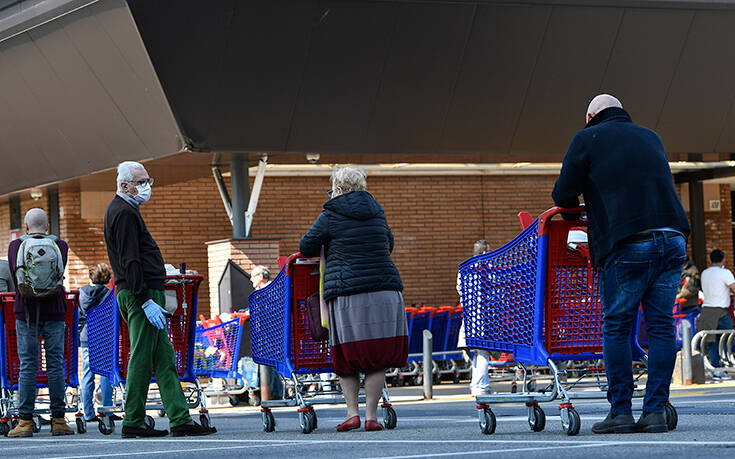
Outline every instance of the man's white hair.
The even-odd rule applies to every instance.
[[[48,218],[46,213],[43,209],[39,208],[31,208],[25,215],[24,221],[28,228],[29,233],[42,233],[46,231],[48,226]]]
[[[622,103],[615,97],[609,94],[601,94],[594,97],[591,101],[588,107],[586,114],[586,122],[587,120],[587,115],[591,115],[594,116],[599,113],[604,109],[612,107],[623,108]]]
[[[118,165],[117,170],[117,189],[120,190],[121,185],[122,181],[127,183],[133,180],[132,170],[137,168],[145,170],[144,166],[138,162],[132,161],[124,161]]]
[[[367,173],[364,169],[353,166],[343,166],[334,169],[331,177],[332,187],[333,191],[340,187],[342,194],[345,194],[354,191],[366,191],[367,187],[366,181]]]

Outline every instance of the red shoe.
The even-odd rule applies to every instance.
[[[353,416],[337,426],[336,430],[339,432],[344,432],[360,428],[361,422],[359,416]],[[366,423],[367,426],[367,420]]]
[[[383,430],[383,426],[379,423],[376,421],[370,420],[366,420],[365,423],[365,431],[379,431]]]

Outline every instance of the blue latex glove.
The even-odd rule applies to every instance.
[[[147,300],[142,306],[144,312],[149,322],[158,329],[164,329],[166,325],[165,312],[162,307],[152,300]]]

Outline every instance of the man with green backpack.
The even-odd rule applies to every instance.
[[[36,377],[38,369],[39,337],[44,338],[45,359],[52,416],[52,436],[75,434],[65,421],[65,380],[63,364],[66,308],[66,294],[63,284],[63,275],[67,260],[68,246],[66,242],[48,233],[48,218],[46,212],[38,207],[28,211],[25,216],[26,235],[10,242],[8,252],[8,260],[15,283],[15,298],[14,311],[16,318],[17,346],[20,363],[19,384],[19,423],[7,436],[12,437],[32,437],[32,419],[36,395]]]

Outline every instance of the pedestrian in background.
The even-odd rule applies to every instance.
[[[701,275],[702,290],[704,295],[701,314],[698,322],[697,331],[708,330],[722,330],[732,329],[733,325],[728,312],[731,301],[730,295],[735,293],[735,279],[732,272],[724,266],[726,256],[722,250],[716,249],[710,253],[711,266],[703,271]],[[710,363],[714,368],[719,368],[721,364],[718,349],[719,336],[707,337],[706,346]],[[732,379],[726,371],[719,369],[708,372],[713,381],[720,381]]]
[[[605,420],[593,425],[592,432],[597,433],[663,432],[668,430],[664,413],[677,351],[672,310],[686,256],[686,239],[690,231],[687,217],[676,192],[663,143],[656,133],[634,123],[617,98],[602,93],[591,100],[586,113],[586,127],[574,136],[564,158],[561,171],[552,193],[555,205],[568,208],[577,207],[579,203],[578,195],[583,194],[588,222],[588,236],[592,263],[600,268],[600,283],[603,312],[603,351],[608,383],[607,395],[611,408]],[[634,421],[631,408],[633,389],[631,335],[640,304],[643,309],[649,338],[648,361],[648,376],[642,414],[638,422]]]
[[[66,242],[48,234],[48,218],[44,209],[34,208],[27,212],[24,219],[26,235],[10,242],[8,253],[8,259],[11,272],[15,278],[15,299],[14,310],[16,321],[17,345],[20,368],[18,385],[19,399],[18,413],[20,418],[17,426],[9,432],[8,437],[32,437],[32,420],[37,391],[36,378],[39,366],[39,339],[43,337],[50,404],[52,415],[52,436],[73,435],[74,431],[67,425],[65,417],[65,371],[63,366],[65,333],[66,328],[65,319],[67,306],[65,290],[63,286],[63,275],[67,260],[68,246]]]
[[[470,391],[472,396],[485,395],[490,394],[490,383],[489,372],[490,352],[486,350],[475,349],[472,350]],[[474,257],[475,256],[489,252],[489,245],[486,240],[480,239],[474,243],[472,252]],[[458,344],[459,349],[467,349],[465,338],[465,321],[463,320],[459,331]],[[456,288],[461,300],[462,295],[460,274],[458,272]]]
[[[364,384],[366,397],[365,431],[383,430],[377,419],[377,406],[385,381],[385,368],[404,367],[407,361],[408,345],[406,314],[402,294],[403,286],[399,273],[390,256],[394,246],[394,239],[381,206],[367,190],[366,172],[358,167],[336,167],[331,178],[331,189],[327,193],[330,199],[324,203],[322,212],[300,242],[300,252],[307,257],[319,257],[323,245],[326,261],[323,296],[329,307],[329,335],[334,371],[339,377],[348,410],[346,420],[337,427],[337,431],[347,431],[359,428],[361,424],[358,408],[359,377],[361,372],[365,374]]]
[[[182,390],[176,367],[174,351],[166,328],[164,283],[166,276],[163,257],[157,244],[148,230],[140,212],[140,205],[150,200],[153,180],[141,164],[129,161],[119,164],[117,171],[117,192],[107,209],[104,221],[104,232],[110,264],[114,273],[118,305],[121,316],[128,326],[131,352],[127,370],[125,412],[122,430],[122,438],[157,437],[168,435],[168,430],[151,428],[145,421],[147,396],[153,369],[166,413],[168,417],[172,437],[209,435],[216,432],[216,428],[199,425],[191,419],[187,402]]]
[[[10,270],[9,262],[6,260],[0,259],[0,293],[7,292],[14,292],[15,288],[14,284]]]

